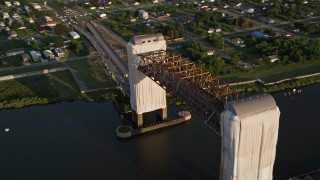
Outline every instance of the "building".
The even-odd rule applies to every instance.
[[[226,103],[224,107],[225,110],[220,114],[221,138],[222,143],[221,150],[221,156],[220,179],[237,180],[269,180],[273,179],[273,168],[276,155],[276,148],[278,137],[280,111],[273,97],[269,94],[262,94]]]
[[[212,56],[215,52],[214,50],[208,50],[207,53],[208,56]]]
[[[2,12],[2,18],[5,19],[11,18],[10,17],[10,15],[6,12]]]
[[[107,18],[106,13],[98,13],[98,16],[103,19],[103,18]]]
[[[29,63],[31,60],[31,58],[29,54],[22,54],[22,57],[21,55],[23,63]]]
[[[30,51],[30,55],[31,55],[33,61],[40,61],[41,59],[41,53],[38,51]]]
[[[52,21],[47,21],[45,25],[45,26],[49,27],[53,27],[56,26],[56,22]]]
[[[11,2],[7,1],[4,2],[4,3],[6,7],[11,7],[12,6]]]
[[[71,31],[73,32],[69,32],[70,35],[72,39],[79,39],[80,37],[80,36],[77,32]]]
[[[163,34],[157,34],[143,35],[132,37],[127,46],[128,62],[129,73],[130,89],[130,97],[132,110],[133,120],[137,123],[138,127],[143,125],[143,113],[149,112],[157,110],[163,120],[167,118],[166,92],[166,91],[151,79],[137,69],[139,61],[138,55],[141,54],[161,50],[165,51],[167,46],[166,42],[164,39]]]
[[[41,9],[41,6],[39,4],[35,3],[30,3],[30,4],[34,9],[39,10]]]
[[[20,6],[20,2],[18,1],[13,1],[13,5],[16,6]]]
[[[139,10],[138,13],[138,17],[139,17],[146,20],[147,19],[149,18],[148,14],[149,13],[143,10]]]
[[[56,48],[55,51],[58,57],[60,58],[65,57],[65,52],[60,48]]]
[[[13,56],[18,55],[26,53],[25,52],[23,48],[15,48],[17,49],[12,49],[7,51],[6,54],[6,56]]]
[[[52,21],[52,18],[48,16],[45,16],[44,18],[46,22],[51,21]]]
[[[275,62],[279,60],[280,60],[279,56],[275,55],[272,55],[267,57],[271,60],[269,61],[273,63]]]
[[[233,38],[232,40],[231,38],[231,43],[237,46],[241,47],[245,47],[244,40],[243,40],[240,38]]]
[[[43,52],[44,56],[48,59],[49,58],[50,59],[54,59],[55,57],[52,51],[50,50],[44,50]]]

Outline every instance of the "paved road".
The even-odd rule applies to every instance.
[[[99,53],[105,65],[109,70],[112,74],[113,79],[117,82],[120,82],[121,90],[122,88],[123,92],[129,95],[130,91],[129,90],[129,85],[128,81],[126,77],[128,73],[128,67],[118,55],[106,41],[89,19],[85,16],[83,16],[84,21],[86,26],[89,30],[89,31],[78,25],[74,23],[70,22],[65,22],[67,23],[71,26],[77,31],[89,40],[94,47]],[[50,4],[51,8],[55,11],[61,16],[65,16],[65,13],[60,10],[56,7],[54,5]],[[79,6],[78,9],[81,14],[85,14],[85,13]]]

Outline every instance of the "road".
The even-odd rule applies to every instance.
[[[77,31],[89,40],[94,47],[97,51],[102,59],[104,64],[111,74],[113,79],[120,84],[121,88],[121,89],[126,95],[130,95],[129,83],[127,78],[126,77],[128,73],[128,67],[118,55],[106,41],[89,19],[85,16],[82,16],[85,23],[86,29],[76,24],[77,23],[67,21],[66,24],[67,22],[71,26]],[[65,13],[58,8],[51,4],[48,5],[53,9],[51,10],[53,10],[61,16],[64,17]],[[78,9],[80,13],[81,14],[85,14],[85,13],[79,6]]]

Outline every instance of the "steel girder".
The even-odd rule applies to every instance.
[[[217,77],[212,75],[209,71],[202,67],[198,66],[190,60],[166,51],[153,51],[153,52],[141,54],[138,55],[139,61],[138,69],[174,96],[182,100],[199,114],[206,124],[220,135],[220,114],[223,110],[224,103],[229,100],[234,100],[239,95],[231,90],[228,85],[221,85],[220,81]]]

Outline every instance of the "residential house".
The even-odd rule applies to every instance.
[[[208,33],[211,34],[215,32],[217,33],[222,31],[221,30],[220,28],[212,28],[212,27],[208,29]]]
[[[47,21],[45,25],[48,27],[52,27],[56,26],[56,22],[52,21]]]
[[[19,1],[13,1],[13,5],[16,6],[20,6],[21,5]]]
[[[243,40],[240,38],[233,38],[232,40],[231,38],[231,43],[237,46],[241,47],[245,47],[244,40]]]
[[[12,13],[12,18],[16,19],[20,19],[22,17],[17,13]]]
[[[279,56],[275,55],[270,55],[272,56],[268,56],[268,57],[272,63],[276,62],[276,61],[280,60]]]
[[[207,50],[207,55],[210,56],[214,54],[216,52],[213,50],[209,50],[208,52]]]
[[[41,60],[41,53],[38,51],[30,51],[30,54],[33,60],[33,61],[37,61]]]
[[[137,6],[141,4],[139,2],[135,2],[134,1],[133,5]]]
[[[65,57],[65,52],[60,48],[56,48],[55,51],[58,57],[60,58]]]
[[[52,18],[48,16],[45,16],[44,18],[46,22],[51,21],[52,21]]]
[[[6,54],[6,56],[13,56],[18,55],[26,53],[25,52],[23,48],[15,48],[17,49],[12,49],[7,51]]]
[[[131,16],[129,18],[130,22],[136,22],[137,20],[135,17]]]
[[[6,7],[11,7],[12,6],[11,2],[7,1],[4,2],[4,3]]]
[[[2,18],[5,19],[11,18],[10,17],[10,15],[6,12],[2,12]]]
[[[148,16],[148,12],[147,12],[143,10],[139,10],[138,12],[138,16],[143,19],[145,19],[145,20],[149,18]]]
[[[39,4],[35,3],[30,3],[30,6],[31,4],[33,8],[37,10],[40,10],[41,8],[41,6]]]
[[[22,54],[22,57],[21,55],[23,63],[29,63],[31,60],[31,58],[29,54]]]
[[[69,32],[70,35],[72,39],[79,39],[80,37],[80,36],[77,32],[71,31],[73,32]]]
[[[52,51],[50,50],[44,50],[43,53],[45,57],[50,59],[54,59],[55,57]]]
[[[106,18],[107,18],[107,17],[106,13],[98,13],[98,16],[103,19]]]

